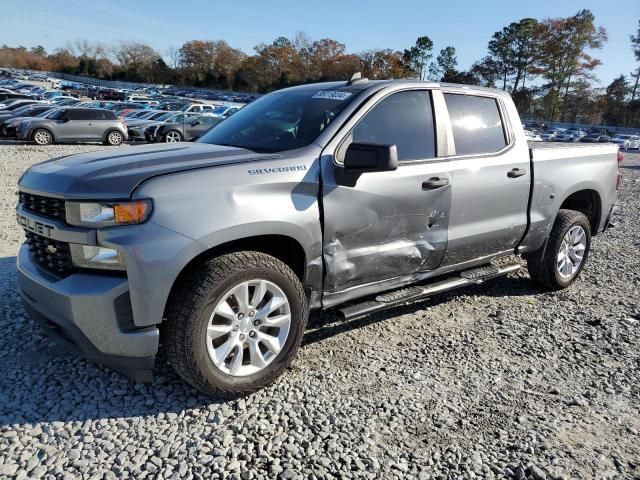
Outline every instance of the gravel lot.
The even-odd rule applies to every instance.
[[[118,375],[68,354],[41,333],[23,311],[15,287],[15,255],[23,234],[14,224],[15,185],[21,172],[31,164],[59,155],[105,148],[99,145],[34,147],[6,142],[0,145],[0,451],[0,477],[35,478],[333,478],[566,478],[640,478],[640,236],[640,154],[626,154],[624,187],[619,198],[623,212],[617,228],[595,239],[587,268],[575,287],[560,293],[544,293],[534,288],[524,273],[347,324],[339,323],[331,313],[314,316],[303,347],[291,369],[273,386],[245,399],[226,401],[207,398],[182,383],[165,365],[159,365],[153,385],[134,385]]]

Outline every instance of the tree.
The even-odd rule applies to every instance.
[[[430,68],[430,73],[435,76],[434,80],[437,80],[449,82],[457,82],[459,79],[459,73],[456,69],[458,62],[456,56],[455,47],[449,46],[441,50],[436,60],[436,64],[434,68]]]
[[[594,25],[595,18],[592,13],[585,9],[571,17],[565,18],[547,19],[537,25],[534,32],[534,41],[537,46],[535,53],[535,66],[537,70],[548,82],[547,104],[548,108],[548,117],[553,119],[559,111],[560,102],[566,99],[573,81],[584,78],[590,79],[590,74],[601,62],[588,54],[588,50],[599,49],[607,38],[605,29]]]
[[[638,27],[635,37],[634,35],[630,35],[631,44],[634,55],[637,62],[640,62],[640,19],[638,22]],[[633,73],[632,71],[632,75],[634,78],[634,83],[632,89],[630,102],[634,102],[636,95],[640,78],[640,64]]]
[[[41,57],[46,57],[47,55],[46,49],[41,45],[37,45],[39,46],[33,47],[31,48],[30,53],[34,55],[43,56]]]
[[[503,81],[502,86],[503,90],[507,90],[507,83],[510,76],[514,76],[512,87],[513,92],[517,90],[522,79],[522,89],[525,85],[526,75],[530,68],[533,61],[534,43],[532,39],[534,30],[538,22],[534,19],[530,18],[524,18],[517,22],[514,22],[505,27],[499,32],[494,33],[488,47],[490,54],[499,70]]]
[[[154,82],[154,68],[161,56],[151,47],[143,43],[133,42],[121,42],[118,46],[113,48],[113,54],[126,74],[126,78],[137,81],[150,82]]]
[[[627,81],[623,74],[616,78],[607,86],[605,95],[602,97],[604,110],[603,115],[603,119],[606,124],[621,125],[625,122],[626,99],[631,90]]]
[[[426,79],[429,62],[432,57],[433,41],[427,36],[422,36],[417,38],[415,45],[409,49],[405,49],[403,55],[403,60],[420,80]]]
[[[479,85],[490,87],[494,87],[496,83],[501,76],[501,66],[492,56],[486,56],[482,59],[474,63],[469,72],[476,78]]]

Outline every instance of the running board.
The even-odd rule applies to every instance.
[[[488,265],[461,272],[458,276],[423,286],[411,286],[377,296],[374,300],[338,309],[344,320],[349,320],[391,308],[413,301],[466,286],[480,284],[485,281],[505,275],[520,270],[523,266],[514,263],[501,266]]]

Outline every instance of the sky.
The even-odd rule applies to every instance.
[[[460,69],[465,69],[486,54],[487,44],[492,34],[513,21],[528,17],[540,19],[573,15],[582,8],[588,8],[595,14],[597,24],[606,28],[609,38],[603,49],[593,54],[603,62],[595,73],[603,86],[621,74],[627,75],[637,66],[630,48],[629,36],[637,31],[640,12],[640,0],[578,1],[527,0],[497,1],[491,0],[430,2],[425,0],[378,1],[328,0],[310,3],[298,0],[246,0],[240,1],[212,0],[0,0],[0,44],[32,46],[42,45],[49,51],[80,38],[108,43],[132,40],[148,43],[164,56],[171,47],[179,47],[186,41],[194,39],[224,39],[232,46],[250,54],[258,43],[269,43],[279,36],[292,37],[297,31],[305,31],[313,40],[328,37],[346,44],[348,52],[354,52],[374,48],[390,48],[401,51],[413,44],[418,36],[427,35],[433,40],[435,53],[449,44],[456,48]]]

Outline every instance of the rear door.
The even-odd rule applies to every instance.
[[[453,141],[453,150],[449,156],[451,180],[453,186],[447,251],[442,263],[442,267],[478,260],[504,252],[513,251],[520,241],[526,229],[531,176],[528,146],[523,135],[516,140],[515,133],[509,125],[520,120],[512,104],[490,95],[484,96],[479,93],[443,92],[450,119]]]
[[[423,89],[377,93],[364,108],[364,113],[350,120],[339,134],[342,138],[334,138],[325,149],[322,156],[322,199],[324,215],[323,253],[325,268],[324,302],[326,306],[404,283],[438,267],[445,252],[447,241],[448,216],[451,200],[448,167],[436,158],[435,130],[431,91]],[[400,165],[396,171],[365,173],[354,179],[345,176],[341,165],[345,150],[353,142],[372,142],[396,146]]]

